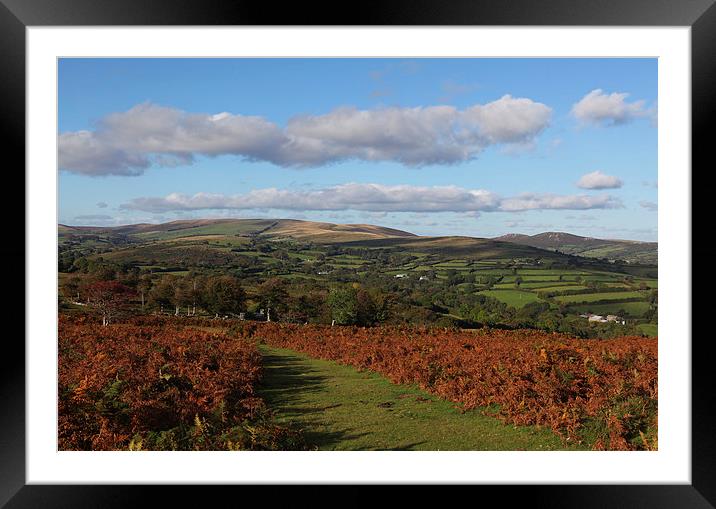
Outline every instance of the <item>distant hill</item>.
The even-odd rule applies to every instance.
[[[127,235],[144,240],[196,239],[221,236],[260,236],[274,239],[289,238],[320,243],[333,243],[360,240],[402,237],[415,237],[412,233],[390,228],[365,224],[342,224],[284,219],[199,219],[195,220],[181,220],[158,224],[149,224],[145,223],[112,227],[58,225],[58,232],[60,236],[83,234],[102,235]]]
[[[95,247],[120,246],[124,247],[104,256],[109,258],[121,260],[161,259],[160,252],[169,253],[182,246],[192,246],[195,251],[200,244],[218,251],[224,250],[227,246],[241,246],[255,237],[270,241],[293,240],[318,244],[351,247],[384,248],[397,248],[410,252],[420,252],[449,257],[466,257],[473,260],[488,259],[508,260],[521,258],[544,259],[563,262],[563,255],[526,245],[519,245],[490,239],[456,236],[429,237],[391,228],[367,224],[339,224],[288,219],[197,219],[175,221],[159,224],[137,224],[112,227],[57,225],[60,243],[89,243]]]
[[[611,260],[623,260],[633,263],[643,263],[656,264],[658,260],[658,242],[644,242],[627,240],[601,239],[580,236],[563,232],[545,232],[535,235],[509,234],[494,238],[496,240],[545,249],[592,258],[603,258]]]
[[[410,252],[419,252],[445,256],[464,257],[475,260],[546,259],[564,262],[564,255],[576,255],[591,258],[619,259],[635,263],[657,264],[657,243],[598,239],[557,232],[548,232],[533,236],[513,234],[491,239],[457,236],[429,237],[391,228],[367,224],[339,224],[288,219],[191,219],[158,224],[137,224],[112,227],[57,225],[60,244],[89,243],[98,248],[110,246],[125,246],[120,250],[106,256],[131,259],[136,255],[140,258],[153,258],[152,254],[174,250],[181,246],[210,246],[215,252],[243,245],[257,238],[271,241],[290,240],[327,245],[341,245],[346,247],[397,248]]]

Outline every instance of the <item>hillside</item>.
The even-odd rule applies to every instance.
[[[382,248],[396,248],[411,252],[419,252],[430,253],[447,257],[463,257],[475,260],[504,260],[532,258],[562,261],[565,257],[552,251],[525,245],[517,245],[512,243],[499,241],[492,239],[457,236],[431,237],[425,236],[397,237],[362,240],[340,243],[340,245],[351,247]]]
[[[656,333],[656,300],[658,269],[654,265],[618,264],[513,242],[460,236],[429,237],[367,224],[342,224],[276,219],[225,219],[179,221],[157,225],[143,224],[114,227],[58,227],[60,285],[81,286],[94,278],[116,278],[133,285],[150,282],[160,293],[148,293],[154,307],[167,305],[184,293],[167,290],[170,286],[203,281],[226,275],[237,278],[251,299],[250,313],[257,313],[264,305],[262,294],[271,285],[280,284],[283,303],[274,306],[272,315],[290,312],[290,320],[312,320],[329,324],[326,300],[330,293],[345,288],[365,288],[369,297],[369,316],[398,323],[469,327],[496,322],[508,327],[544,324],[542,314],[551,312],[549,323],[581,337],[612,337],[626,332],[610,323],[597,330],[582,315],[589,313],[620,316],[630,320],[628,333]],[[592,249],[599,248],[598,239],[590,240]],[[516,311],[527,307],[528,315]]]
[[[627,240],[605,239],[590,238],[562,232],[545,232],[531,236],[522,234],[508,234],[492,239],[511,243],[556,251],[564,253],[593,258],[605,258],[611,260],[625,260],[631,263],[643,263],[656,264],[658,259],[658,244],[654,242],[644,242]]]
[[[139,261],[153,258],[174,263],[190,251],[209,263],[218,262],[217,255],[224,259],[229,249],[238,252],[252,242],[259,241],[272,243],[284,241],[350,248],[385,248],[413,252],[431,253],[443,257],[461,257],[477,260],[543,259],[560,262],[566,259],[565,254],[593,258],[620,259],[635,263],[656,264],[656,243],[589,238],[561,232],[548,232],[533,236],[513,234],[491,239],[459,236],[419,236],[409,232],[370,224],[340,224],[289,219],[191,219],[158,224],[145,223],[112,227],[57,225],[60,245],[76,246],[85,245],[103,250],[113,245],[113,252],[104,255],[117,260]]]
[[[412,233],[385,227],[363,224],[342,224],[284,219],[200,219],[196,220],[181,220],[160,224],[138,224],[113,227],[78,226],[57,225],[60,237],[74,235],[130,236],[140,240],[187,240],[191,238],[198,240],[209,236],[213,239],[223,236],[256,237],[260,236],[272,239],[292,239],[322,243],[346,242],[355,240],[376,239],[399,237],[413,237]]]

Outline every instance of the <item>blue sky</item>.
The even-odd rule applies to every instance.
[[[563,231],[602,238],[657,239],[657,60],[649,59],[62,59],[59,63],[59,222],[74,225],[111,225],[202,217],[280,217],[347,223],[379,224],[427,235],[463,235],[490,237],[508,233]]]

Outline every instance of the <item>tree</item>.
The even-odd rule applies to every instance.
[[[371,325],[375,323],[378,309],[376,303],[369,292],[362,288],[356,290],[356,323],[363,325]]]
[[[238,279],[232,276],[225,275],[216,277],[209,278],[206,282],[203,293],[203,304],[206,309],[215,314],[239,314],[243,309],[246,298],[246,294],[241,285]]]
[[[257,291],[257,299],[262,307],[266,309],[267,321],[271,321],[271,311],[274,311],[274,316],[277,316],[286,310],[286,306],[289,299],[285,281],[280,278],[271,278],[258,286]]]
[[[196,314],[196,305],[199,300],[200,303],[203,293],[206,279],[202,276],[198,276],[192,271],[187,277],[189,289],[188,290],[191,298],[192,310],[191,314],[194,315]]]
[[[81,282],[80,278],[76,276],[72,276],[67,278],[62,285],[61,290],[64,297],[71,301],[79,302],[80,298],[80,290]]]
[[[358,288],[356,292],[356,323],[366,326],[373,325],[379,322],[383,322],[388,318],[390,310],[389,310],[392,300],[391,296],[384,294],[376,289],[370,289]]]
[[[153,286],[149,292],[149,301],[155,305],[159,305],[160,311],[163,311],[164,307],[168,307],[173,304],[174,294],[173,276],[163,276],[156,285]]]
[[[99,311],[102,315],[102,322],[103,326],[108,325],[113,318],[118,314],[122,306],[127,303],[133,292],[130,288],[116,281],[98,281],[88,286],[86,291],[89,299],[90,305]]]
[[[115,268],[104,263],[100,262],[96,263],[90,262],[88,267],[88,271],[92,274],[94,279],[105,281],[115,280],[117,275]]]
[[[282,318],[289,322],[300,323],[311,321],[321,320],[325,321],[326,316],[324,316],[326,297],[325,293],[314,290],[306,293],[302,293],[290,299],[285,313],[283,313]]]
[[[449,269],[446,271],[447,285],[454,286],[463,282],[464,280],[462,276],[454,269]]]
[[[327,301],[331,311],[331,316],[334,321],[340,325],[348,325],[356,323],[358,318],[358,310],[357,293],[355,289],[350,287],[344,288],[335,288],[330,291]]]
[[[72,272],[78,272],[85,273],[87,272],[87,268],[89,264],[88,260],[84,256],[79,258],[75,259],[70,270]]]
[[[173,289],[174,287],[173,301],[175,308],[175,315],[179,314],[181,308],[185,306],[187,307],[187,315],[189,315],[189,306],[193,301],[190,282],[183,278],[177,278],[174,282]]]
[[[152,280],[150,274],[145,274],[140,277],[137,285],[137,289],[141,296],[141,305],[142,311],[144,311],[145,303],[145,295],[148,294],[152,287]]]

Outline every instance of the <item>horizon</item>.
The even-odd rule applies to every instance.
[[[518,232],[527,235],[556,231],[605,240],[657,241],[657,59],[383,59],[62,59],[58,64],[59,224],[101,227],[201,219],[287,219],[346,224],[373,224],[426,236],[460,236],[490,238]]]
[[[245,217],[237,218],[223,217],[219,218],[201,217],[187,219],[177,219],[170,221],[159,223],[152,223],[148,222],[120,224],[108,226],[104,225],[80,224],[69,224],[58,222],[58,226],[63,226],[73,228],[121,228],[130,226],[151,225],[161,225],[176,222],[201,221],[233,221],[238,220],[243,221],[266,220],[284,221],[285,220],[331,224],[339,226],[372,226],[389,229],[395,229],[389,226],[373,223],[334,223],[326,221],[313,221],[302,219],[295,219],[284,217]],[[600,240],[648,243],[658,243],[658,241],[646,241],[623,238],[594,237],[579,235],[566,231],[544,231],[533,234],[527,234],[519,232],[509,232],[490,237],[477,235],[468,235],[452,234],[448,233],[443,235],[423,235],[407,230],[396,229],[400,231],[419,237],[461,237],[489,239],[495,239],[506,236],[513,235],[535,236],[545,234],[563,234],[572,235]]]

